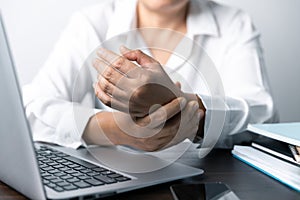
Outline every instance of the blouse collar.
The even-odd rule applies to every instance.
[[[218,25],[214,14],[211,8],[208,0],[190,0],[189,8],[189,12],[187,18],[187,28],[188,36],[193,38],[194,36],[201,35],[208,35],[216,37],[220,36]],[[106,39],[108,39],[126,32],[136,29],[136,12],[137,0],[115,0],[115,10],[110,22],[106,36]]]

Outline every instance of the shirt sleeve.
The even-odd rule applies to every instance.
[[[99,39],[86,17],[82,13],[77,13],[72,16],[69,24],[63,32],[52,53],[33,81],[29,84],[23,87],[23,101],[25,106],[26,112],[32,131],[34,140],[53,143],[64,146],[76,148],[83,144],[82,135],[86,125],[90,117],[101,110],[94,109],[95,96],[93,90],[93,68],[88,66],[86,59],[89,55],[100,43]]]
[[[225,93],[223,97],[213,97],[199,94],[206,108],[205,130],[204,137],[204,143],[207,147],[211,147],[217,142],[217,147],[222,147],[226,148],[231,147],[238,140],[243,141],[247,137],[245,133],[248,123],[256,123],[273,122],[278,120],[278,118],[271,93],[265,68],[262,50],[259,39],[260,35],[253,25],[250,17],[240,10],[232,19],[225,35],[227,42],[227,46],[224,57],[225,58],[220,67],[222,81]]]

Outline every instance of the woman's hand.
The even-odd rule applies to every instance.
[[[199,121],[203,117],[204,113],[198,110],[198,102],[193,101],[186,104],[186,100],[182,98],[177,98],[164,106],[159,108],[155,111],[146,117],[140,118],[136,121],[132,121],[131,117],[127,114],[120,112],[110,113],[112,112],[100,112],[91,119],[86,128],[83,138],[88,144],[110,144],[107,142],[103,142],[105,137],[111,144],[118,145],[128,145],[135,148],[147,151],[154,151],[174,145],[182,141],[187,138],[194,138],[198,128]]]
[[[196,95],[188,95],[183,93],[172,81],[157,61],[138,50],[130,50],[124,47],[119,48],[123,56],[120,56],[106,49],[101,48],[97,53],[98,57],[95,59],[93,64],[99,73],[98,78],[98,83],[95,85],[97,97],[105,104],[113,108],[130,114],[135,117],[143,117],[149,114],[150,108],[156,104],[164,105],[177,97],[185,97],[188,101],[193,100],[197,100]],[[134,61],[140,65],[137,65],[131,61]]]

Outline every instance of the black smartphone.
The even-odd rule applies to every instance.
[[[216,183],[194,183],[182,184],[172,185],[170,188],[173,196],[175,200],[225,200],[229,199],[234,200],[239,200],[239,199],[231,189],[227,185],[223,183],[218,182]]]

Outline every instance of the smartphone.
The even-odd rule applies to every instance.
[[[229,200],[227,199],[234,200],[239,200],[239,199],[233,191],[226,184],[218,182],[214,183],[193,183],[183,184],[171,185],[170,189],[175,200]]]

